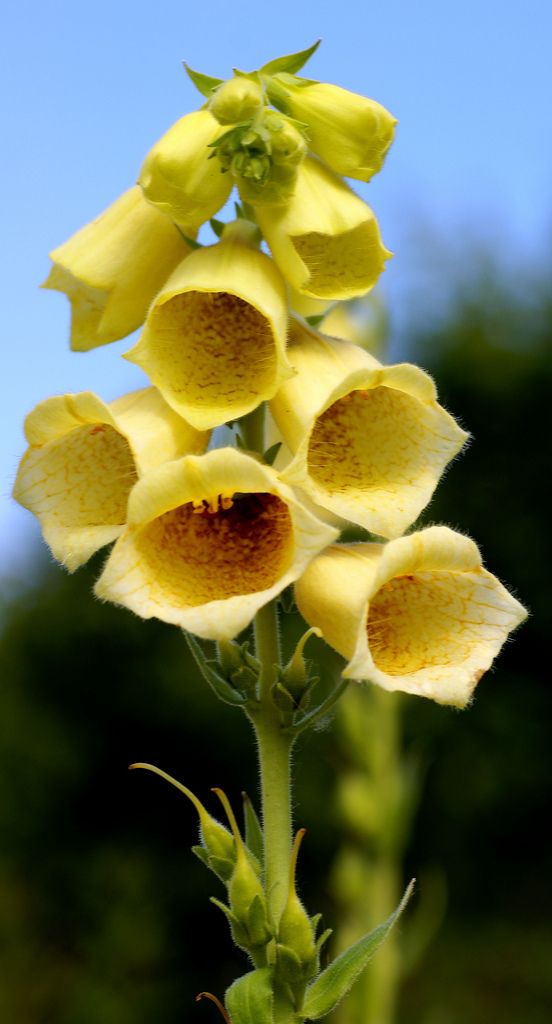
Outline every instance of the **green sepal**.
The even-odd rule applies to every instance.
[[[221,910],[225,915],[229,923],[232,937],[235,944],[246,951],[248,951],[249,942],[247,932],[232,910],[221,901],[214,897],[210,897],[210,902]]]
[[[270,932],[268,926],[266,906],[258,893],[253,899],[249,907],[247,914],[247,928],[252,946],[258,946],[265,945],[270,937]]]
[[[325,317],[327,313],[324,313],[320,315],[315,315],[304,317],[308,325],[315,329],[321,324]]]
[[[207,850],[203,846],[199,845],[195,845],[191,847],[191,850],[200,861],[208,868],[211,866],[209,862],[210,859]]]
[[[225,223],[215,218],[211,218],[209,222],[211,228],[218,239],[220,239],[222,235],[225,225]]]
[[[286,614],[292,614],[296,609],[296,604],[293,586],[289,586],[282,591],[279,596],[279,602],[283,612]]]
[[[185,635],[190,650],[203,677],[218,698],[224,702],[234,706],[243,706],[247,699],[231,686],[219,673],[213,663],[207,660],[201,647],[192,634],[186,632]]]
[[[318,956],[322,949],[325,944],[329,939],[333,933],[333,929],[329,928],[322,933],[316,942],[316,950]]]
[[[221,858],[214,856],[210,856],[208,862],[209,867],[220,879],[222,881],[226,883],[232,875],[235,866],[233,862],[226,858]]]
[[[225,1001],[226,1008],[233,1024],[273,1024],[272,970],[268,967],[261,967],[237,979],[226,992]]]
[[[320,923],[322,919],[322,913],[318,913],[314,915],[310,918],[313,936],[316,936],[316,932]]]
[[[267,449],[264,453],[263,458],[266,464],[272,467],[277,456],[282,445],[282,441],[278,441]]]
[[[304,966],[299,957],[291,947],[277,942],[276,949],[277,958],[276,961],[276,974],[279,981],[287,985],[292,989],[298,985],[305,981],[304,970]]]
[[[193,250],[200,249],[204,247],[201,243],[185,234],[181,229],[178,224],[174,223],[176,229],[182,238],[189,247]]]
[[[192,70],[186,62],[183,62],[183,66],[187,74],[198,91],[204,96],[209,99],[211,98],[213,91],[223,83],[223,79],[217,78]]]
[[[333,1010],[347,993],[365,968],[371,958],[385,939],[403,911],[412,894],[414,883],[413,879],[407,888],[399,905],[386,921],[361,939],[335,959],[307,989],[306,997],[299,1016],[304,1020],[317,1020],[325,1016]]]
[[[284,72],[294,74],[301,70],[310,58],[317,50],[321,42],[320,38],[310,47],[301,51],[276,58],[268,62],[260,68],[260,74],[265,75],[272,75]]]
[[[245,791],[242,795],[244,812],[245,830],[245,842],[247,847],[250,852],[259,862],[262,866],[264,857],[264,843],[263,834],[259,819],[251,800]]]

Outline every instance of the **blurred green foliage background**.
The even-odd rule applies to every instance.
[[[247,965],[233,947],[222,914],[207,901],[218,885],[188,850],[198,833],[195,814],[184,798],[157,778],[125,769],[134,760],[155,762],[210,802],[210,786],[223,786],[237,805],[242,788],[257,797],[256,765],[250,729],[238,711],[217,702],[190,663],[185,642],[177,629],[96,602],[90,590],[103,556],[71,578],[39,552],[33,579],[3,581],[0,661],[0,1020],[5,1024],[165,1024],[218,1019],[211,1003],[193,1004],[194,993],[207,989],[219,994]],[[548,647],[551,630],[549,488],[552,392],[552,301],[549,281],[514,283],[488,270],[472,275],[477,284],[457,286],[439,324],[411,326],[407,356],[435,374],[442,402],[473,433],[473,444],[447,475],[422,521],[446,522],[476,538],[488,565],[533,612],[479,686],[474,704],[462,714],[413,697],[401,699],[405,750],[423,765],[424,786],[405,857],[404,876],[436,872],[447,880],[448,904],[444,920],[401,990],[397,1024],[549,1024],[552,1009],[549,814],[552,704]],[[296,820],[309,829],[299,867],[310,912],[322,910],[330,927],[338,911],[328,880],[342,837],[333,797],[341,756],[332,725],[303,739],[296,753]],[[289,632],[296,634],[300,623],[289,620]]]

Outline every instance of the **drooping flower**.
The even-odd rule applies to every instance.
[[[56,559],[73,572],[99,549],[114,540],[122,531],[126,518],[128,496],[138,477],[160,463],[189,452],[199,453],[205,450],[210,435],[195,430],[170,408],[156,389],[148,388],[123,396],[108,405],[91,392],[52,397],[38,404],[25,420],[25,432],[29,447],[21,461],[14,487],[14,498],[35,514],[40,522],[44,537]]]
[[[298,374],[284,383],[270,404],[271,413],[294,458],[281,474],[288,483],[302,488],[316,504],[382,537],[396,537],[404,531],[426,506],[446,466],[466,442],[467,435],[438,402],[434,383],[427,373],[410,363],[384,366],[363,349],[347,342],[327,337],[294,321],[290,331],[289,358]]]
[[[441,525],[382,544],[334,545],[312,561],[295,587],[298,606],[307,623],[322,629],[326,641],[349,661],[342,674],[348,678],[369,680],[388,690],[398,690],[430,698],[440,703],[465,707],[479,680],[499,652],[509,633],[526,617],[526,610],[483,565],[475,542]]]
[[[135,186],[120,197],[103,213],[50,253],[53,266],[43,287],[65,293],[71,304],[71,348],[78,351],[85,351],[121,339],[134,331],[144,322],[149,304],[173,269],[191,250],[170,219],[146,202],[139,187]]]
[[[221,241],[215,245],[197,250],[178,267],[161,291],[150,309],[144,330],[137,344],[126,357],[140,366],[163,394],[168,403],[198,429],[208,429],[248,413],[274,394],[284,379],[293,373],[286,356],[287,311],[285,285],[277,267],[267,256],[243,241],[244,220],[227,227]]]
[[[302,573],[309,561],[338,534],[305,509],[292,490],[280,481],[276,472],[252,457],[229,447],[167,463],[140,479],[129,496],[128,525],[114,547],[96,587],[98,596],[125,606],[144,618],[157,617],[207,639],[229,640],[248,625],[257,611]]]
[[[147,200],[170,217],[187,234],[193,233],[200,225],[215,215],[229,197],[233,184],[231,176],[223,173],[219,162],[213,156],[212,146],[225,130],[207,109],[203,109],[185,115],[167,131],[148,153],[139,175],[139,183]]]
[[[376,218],[368,206],[331,170],[314,157],[307,157],[299,167],[295,191],[286,205],[259,205],[256,209],[256,218],[274,257],[288,283],[299,292],[320,299],[347,299],[362,295],[372,288],[384,269],[385,260],[391,256],[382,243]]]
[[[268,94],[272,101],[283,111],[307,125],[310,148],[338,174],[366,181],[381,170],[386,155],[392,143],[397,120],[381,105],[377,102],[332,84],[305,80],[289,75],[276,75],[268,82]]]

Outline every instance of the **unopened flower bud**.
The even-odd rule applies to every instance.
[[[248,78],[240,76],[226,81],[217,89],[209,103],[208,109],[221,125],[229,125],[250,120],[257,114],[263,104],[263,95],[262,90],[258,83]]]
[[[300,829],[296,835],[291,859],[289,885],[287,901],[279,923],[278,934],[278,942],[292,950],[307,970],[316,965],[316,947],[312,924],[310,919],[297,894],[296,887],[296,866],[300,846],[306,829]]]

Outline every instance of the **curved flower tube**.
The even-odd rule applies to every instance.
[[[173,223],[145,200],[139,187],[135,186],[120,197],[96,219],[84,227],[62,245],[51,252],[50,257],[54,265],[42,287],[66,293],[71,305],[71,349],[85,351],[119,340],[136,330],[144,321],[151,301],[173,269],[191,251]]]
[[[284,383],[270,404],[271,414],[294,457],[281,474],[286,482],[302,488],[316,504],[384,538],[399,536],[414,521],[430,499],[447,463],[460,451],[468,436],[438,403],[435,386],[428,374],[412,364],[382,366],[374,357],[356,345],[320,334],[294,321],[291,327],[288,355],[298,374]]]
[[[295,192],[287,204],[256,207],[256,219],[282,273],[290,285],[300,293],[319,299],[347,299],[365,294],[374,286],[383,270],[385,262],[391,255],[383,245],[375,216],[368,206],[331,170],[314,157],[307,157],[299,167]]]
[[[285,112],[308,126],[309,147],[338,174],[368,182],[382,168],[385,157],[392,143],[397,120],[378,102],[331,84],[277,75],[268,83],[268,92],[274,103]]]
[[[343,673],[346,678],[368,679],[388,690],[397,690],[430,698],[440,703],[465,707],[483,673],[488,669],[509,634],[526,616],[526,610],[483,565],[476,543],[446,527],[438,526],[382,544],[334,545],[311,563],[295,587],[298,606],[308,624],[321,628],[325,638],[348,662]]]
[[[210,159],[213,155],[212,144],[226,131],[209,111],[202,109],[186,115],[176,122],[161,138],[148,153],[140,172],[139,183],[147,200],[166,214],[188,234],[193,233],[202,224],[217,213],[227,200],[233,187],[232,175],[223,172],[218,160]]]
[[[321,522],[304,508],[291,489],[280,481],[276,472],[248,455],[228,447],[166,463],[139,480],[129,496],[128,526],[116,543],[95,589],[100,597],[128,607],[143,618],[155,617],[208,639],[230,639],[248,625],[257,611],[301,575],[310,560],[337,536],[337,531]]]
[[[126,518],[128,496],[138,477],[163,461],[179,457],[184,453],[205,451],[210,434],[196,431],[170,408],[153,387],[125,395],[108,405],[91,392],[52,397],[38,404],[25,420],[25,433],[30,446],[21,461],[13,491],[16,500],[36,515],[40,522],[44,537],[54,556],[72,572],[87,561],[98,549],[114,540],[122,531]]]
[[[144,330],[136,345],[125,357],[140,366],[163,394],[168,403],[198,429],[208,429],[244,415],[275,394],[282,381],[294,373],[286,357],[287,310],[285,285],[277,268],[267,256],[230,234],[216,245],[197,250],[176,269],[150,308]]]

